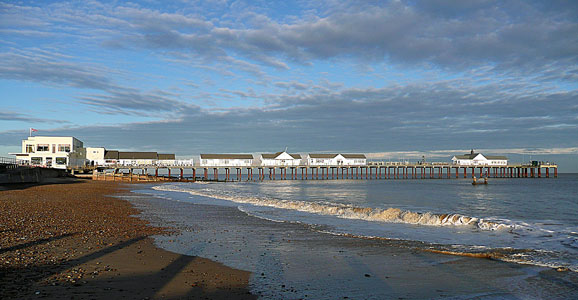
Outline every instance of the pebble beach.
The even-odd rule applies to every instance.
[[[145,221],[136,217],[139,213],[129,202],[113,197],[127,192],[127,186],[117,183],[72,179],[65,179],[53,183],[38,185],[12,185],[0,187],[0,291],[0,299],[102,299],[109,298],[152,299],[193,298],[224,299],[254,299],[247,288],[250,272],[234,269],[204,258],[177,254],[157,248],[150,237],[154,235],[169,235],[175,232],[163,228],[151,226]]]

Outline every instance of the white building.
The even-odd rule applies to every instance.
[[[104,156],[105,158],[106,149],[103,147],[87,147],[86,150],[86,159],[88,160],[89,164],[94,165],[101,166],[106,164]]]
[[[364,154],[308,154],[307,159],[307,164],[311,166],[362,166],[367,164],[367,160]]]
[[[253,162],[253,156],[250,154],[200,154],[200,166],[205,167],[221,167],[225,166],[240,167],[248,167],[252,166]]]
[[[476,153],[472,150],[469,154],[459,155],[453,156],[451,160],[454,165],[469,166],[506,166],[508,163],[507,157],[503,156],[494,156],[484,155],[480,153]]]
[[[282,152],[278,152],[273,154],[261,154],[260,161],[260,166],[268,166],[272,167],[281,166],[299,166],[301,163],[301,154],[290,154],[285,151]]]
[[[21,153],[12,153],[21,163],[29,165],[48,167],[62,169],[80,167],[84,166],[86,162],[86,152],[83,146],[83,142],[73,137],[60,137],[34,136],[22,141],[22,149]]]
[[[112,165],[129,166],[161,165],[175,165],[175,154],[160,154],[156,152],[122,152],[115,150],[107,150],[101,147],[86,147],[87,160],[94,166],[108,166]]]

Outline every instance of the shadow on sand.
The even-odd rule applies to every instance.
[[[170,253],[160,250],[161,254],[166,253],[177,258],[159,268],[155,267],[129,272],[113,269],[91,278],[89,273],[78,281],[60,282],[50,280],[50,278],[88,265],[96,264],[98,260],[105,256],[118,254],[117,252],[126,250],[122,257],[126,257],[127,253],[136,253],[140,248],[138,244],[148,237],[140,236],[120,243],[59,264],[49,264],[32,266],[24,268],[9,267],[0,269],[0,298],[31,298],[60,299],[64,298],[109,299],[123,298],[134,299],[185,299],[189,298],[214,299],[254,299],[258,297],[251,295],[245,284],[227,283],[227,271],[223,274],[210,274],[211,270],[203,266],[207,261],[197,257]],[[57,237],[39,240],[3,249],[1,253],[18,250],[67,237],[74,234],[70,234]],[[221,280],[206,283],[204,279],[194,282],[187,282],[183,276],[185,272],[192,273],[198,272],[206,277],[215,276]],[[136,254],[128,259],[133,264],[139,264]],[[128,275],[120,273],[132,273]]]

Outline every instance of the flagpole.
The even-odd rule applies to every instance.
[[[32,128],[29,128],[29,137],[31,137],[32,132]]]

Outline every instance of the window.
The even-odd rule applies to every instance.
[[[38,144],[37,147],[37,151],[41,152],[44,151],[49,151],[49,145],[47,144]]]
[[[70,152],[70,144],[59,144],[58,147],[58,151],[61,152]]]
[[[27,144],[26,147],[26,153],[34,153],[34,145]]]
[[[56,160],[56,164],[61,165],[66,165],[67,162],[67,158],[65,157],[57,157]]]
[[[41,165],[43,161],[42,157],[32,157],[31,160],[31,164],[36,165]]]

